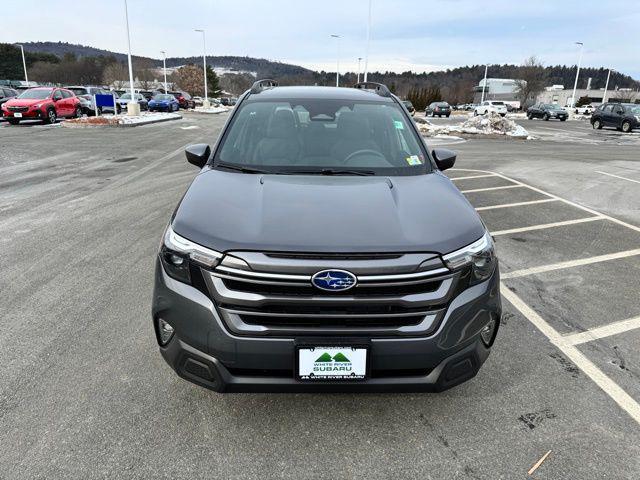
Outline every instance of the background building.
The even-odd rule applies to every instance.
[[[536,97],[536,103],[551,103],[563,106],[570,105],[573,93],[573,88],[566,89],[560,85],[556,85],[549,87]],[[622,88],[624,89],[607,90],[606,101],[616,101],[624,103],[640,103],[640,93],[631,89]],[[604,89],[576,89],[575,99],[576,103],[581,97],[588,97],[592,105],[596,106],[602,103],[604,93]]]
[[[500,100],[510,104],[517,108],[519,107],[520,103],[516,96],[517,88],[517,84],[515,79],[492,78],[486,78],[486,86],[484,77],[473,89],[474,93],[474,103],[480,103],[482,97],[483,85],[484,87],[484,100]]]

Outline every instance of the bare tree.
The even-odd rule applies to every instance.
[[[107,85],[112,86],[116,89],[121,89],[129,84],[128,79],[128,72],[127,68],[121,62],[116,62],[111,64],[106,67],[103,76],[103,82]]]
[[[537,96],[544,90],[546,82],[546,76],[543,65],[534,55],[525,60],[519,72],[520,78],[516,80],[516,94],[520,101],[523,109],[534,103]]]
[[[201,67],[193,65],[186,65],[175,72],[174,76],[176,84],[179,89],[186,91],[194,95],[204,95],[204,77],[203,70]]]

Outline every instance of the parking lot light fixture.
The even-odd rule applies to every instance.
[[[163,93],[167,94],[168,93],[167,82],[167,78],[166,59],[166,53],[165,51],[161,51],[161,52],[163,55],[163,62],[164,80],[164,84],[165,92]]]
[[[487,81],[488,63],[486,66],[485,64],[485,69],[483,85],[481,99],[481,104],[484,102],[486,85]]]
[[[574,43],[580,47],[579,61],[578,59],[577,69],[572,96],[571,103],[571,108],[575,107],[575,98],[578,81],[583,53],[583,49],[584,45],[582,42],[576,42]]]
[[[609,69],[604,90],[603,98],[602,100],[602,104],[606,103],[606,99],[608,86],[610,78],[611,70],[612,69]]]
[[[205,31],[202,29],[195,29],[196,32],[201,32],[203,39],[203,57],[204,79],[204,94],[205,98],[203,102],[203,108],[210,108],[210,102],[208,101],[207,80],[207,76],[206,53],[206,44]]]
[[[339,87],[339,79],[340,59],[340,35],[334,34],[332,34],[331,37],[336,39],[337,43],[337,54],[336,75],[336,87]]]
[[[366,38],[365,64],[364,73],[364,82],[367,82],[368,76],[368,66],[370,46],[371,27],[372,15],[372,0],[369,0],[368,11],[368,18]]]
[[[131,53],[130,33],[129,29],[127,0],[124,0],[125,14],[126,26],[128,49],[128,65],[130,85],[130,92],[131,98],[127,105],[127,116],[135,116],[140,114],[140,107],[136,100],[134,86]]]
[[[23,66],[24,69],[25,81],[27,84],[28,87],[28,78],[26,64],[24,49],[23,45],[21,44],[16,44],[17,47],[18,45],[21,49]]]

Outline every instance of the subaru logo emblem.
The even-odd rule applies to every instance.
[[[355,286],[357,282],[356,276],[347,271],[341,270],[324,270],[313,275],[311,281],[314,286],[322,290],[331,291],[342,291],[347,290]]]

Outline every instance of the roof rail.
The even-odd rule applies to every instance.
[[[250,89],[250,93],[257,94],[264,90],[276,87],[278,86],[278,82],[274,80],[270,79],[262,79],[255,82]]]
[[[381,83],[371,82],[361,82],[354,85],[354,88],[366,90],[374,92],[381,96],[386,97],[391,97],[392,95],[390,91],[387,86]]]

